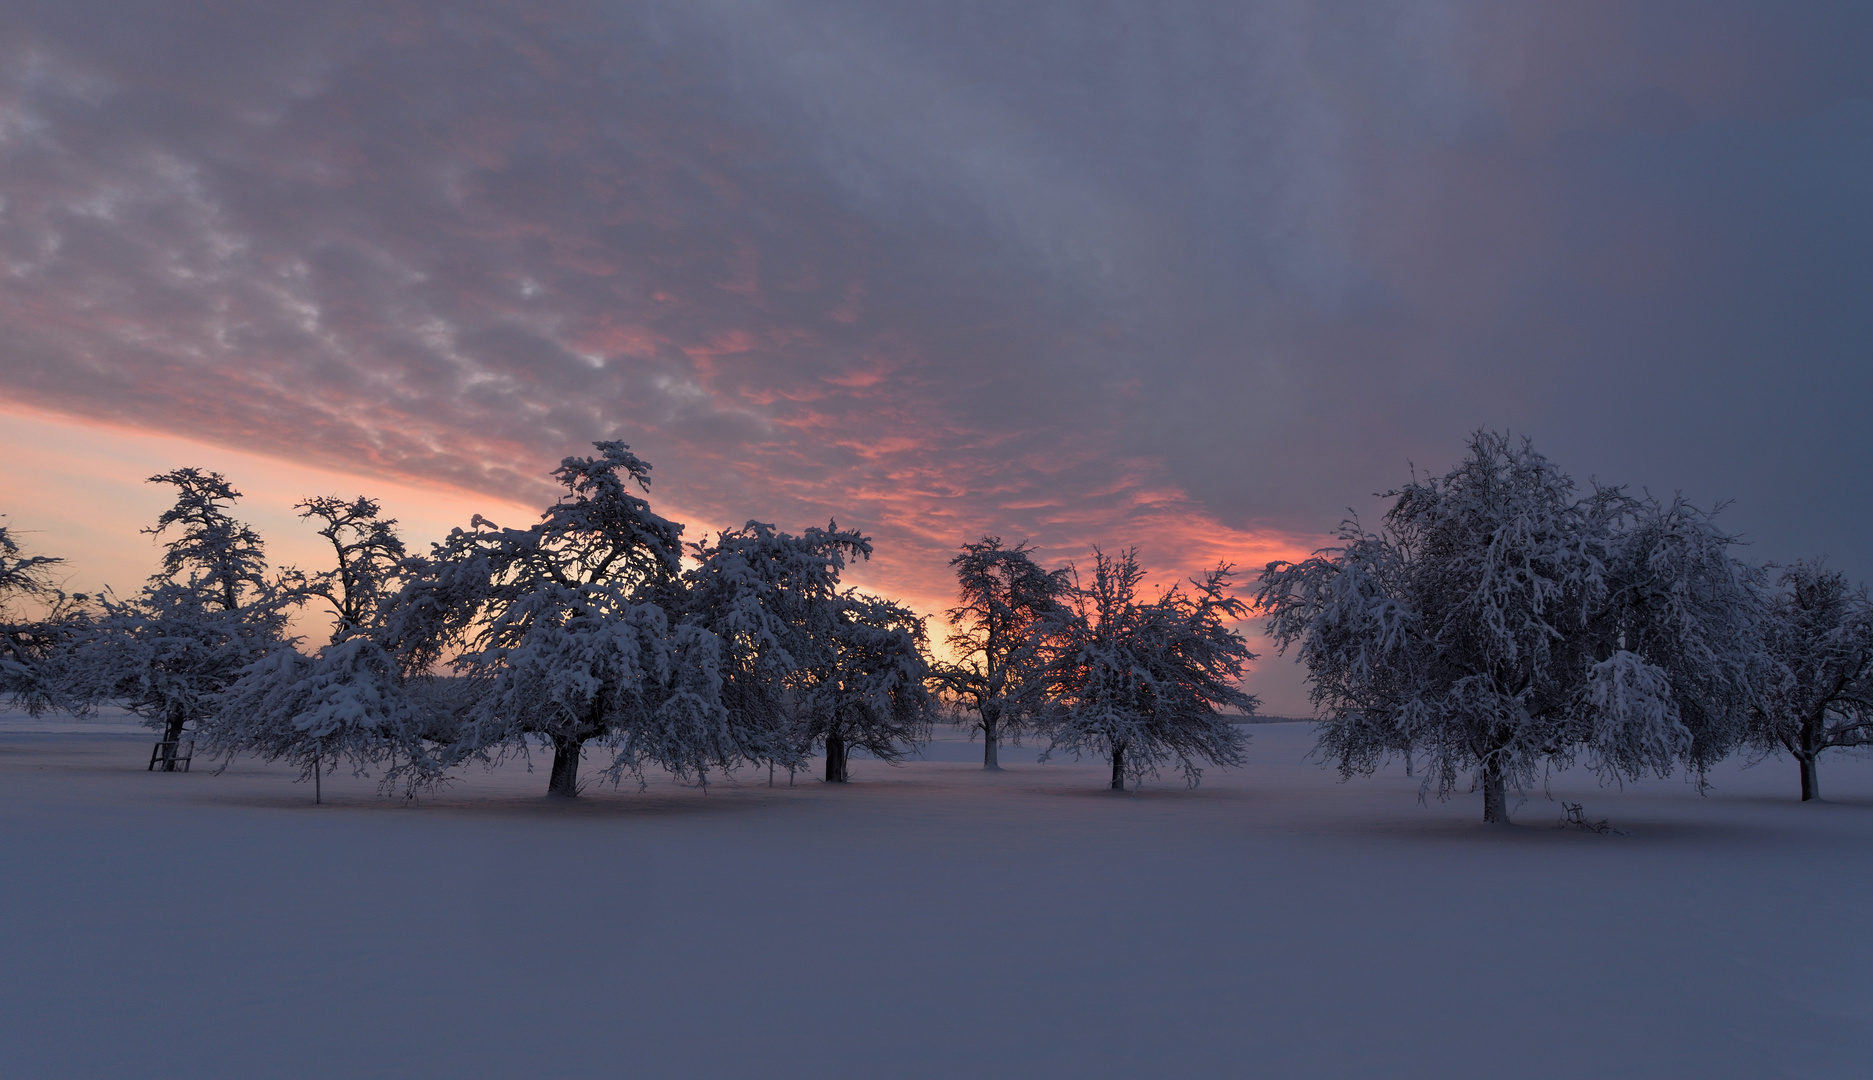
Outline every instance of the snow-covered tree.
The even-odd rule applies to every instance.
[[[1525,441],[1478,431],[1463,462],[1442,478],[1418,479],[1397,491],[1380,533],[1343,524],[1340,544],[1299,563],[1273,562],[1263,573],[1257,599],[1275,641],[1307,665],[1313,700],[1325,713],[1319,749],[1347,776],[1370,773],[1393,754],[1420,755],[1429,763],[1424,786],[1447,798],[1464,774],[1474,774],[1483,789],[1485,822],[1507,822],[1506,789],[1526,789],[1543,769],[1583,761],[1604,776],[1666,775],[1679,763],[1697,771],[1735,747],[1752,669],[1760,574],[1728,553],[1735,540],[1682,500],[1665,505],[1601,485],[1579,498],[1573,482]]]
[[[217,697],[248,665],[286,644],[286,614],[301,596],[267,577],[263,543],[252,528],[232,518],[228,506],[241,496],[219,474],[187,468],[149,478],[150,482],[171,484],[179,488],[177,503],[147,532],[159,536],[178,528],[165,547],[161,570],[136,596],[124,601],[109,593],[99,599],[97,614],[72,631],[53,662],[61,689],[69,700],[87,702],[114,700],[161,732],[163,743],[173,746],[190,728],[213,714]],[[165,759],[165,771],[174,769],[174,761]]]
[[[718,641],[722,702],[746,739],[760,744],[761,758],[794,769],[803,761],[810,747],[797,725],[797,701],[812,668],[829,666],[827,643],[842,570],[848,558],[869,557],[870,541],[855,530],[808,528],[802,536],[785,533],[766,523],[749,521],[741,529],[720,531],[713,539],[690,545],[695,565],[685,573],[684,623],[709,633]]]
[[[455,704],[436,700],[434,675],[404,671],[386,644],[385,603],[395,591],[404,546],[374,500],[315,497],[298,504],[303,516],[321,520],[320,534],[334,547],[334,569],[297,575],[299,592],[327,600],[336,619],[330,642],[310,657],[288,643],[243,668],[236,680],[218,694],[213,712],[198,722],[198,740],[206,755],[230,761],[238,754],[251,754],[267,761],[286,760],[313,782],[317,802],[321,776],[348,761],[357,776],[381,768],[386,787],[401,782],[411,791],[441,779],[441,748],[452,740]]]
[[[815,743],[826,748],[828,782],[845,781],[847,752],[856,747],[884,760],[896,760],[927,732],[930,712],[922,621],[900,606],[838,586],[847,559],[870,557],[871,541],[855,530],[810,528],[797,537],[758,521],[693,546],[696,565],[683,576],[688,589],[685,622],[719,640],[722,698],[752,759],[774,761],[793,769]]]
[[[1034,563],[1026,544],[1004,547],[1001,538],[990,536],[968,544],[949,562],[958,579],[960,605],[945,612],[954,629],[947,639],[955,660],[935,666],[938,685],[961,700],[984,739],[984,770],[999,770],[999,745],[1004,738],[1017,738],[1039,712],[1042,698],[1040,626],[1061,601],[1069,584],[1065,569],[1046,571]]]
[[[796,728],[809,746],[816,742],[825,748],[827,782],[847,781],[849,752],[856,749],[892,763],[928,739],[935,702],[925,683],[930,678],[923,619],[899,604],[849,589],[838,596],[823,666],[810,666],[798,699]]]
[[[1710,766],[1733,752],[1747,733],[1748,707],[1767,667],[1760,645],[1765,583],[1764,570],[1733,555],[1739,541],[1716,525],[1713,512],[1702,511],[1678,496],[1666,503],[1648,495],[1635,498],[1603,488],[1600,495],[1618,508],[1606,518],[1614,535],[1606,570],[1607,598],[1581,640],[1594,656],[1611,657],[1623,650],[1641,658],[1665,676],[1680,725],[1689,737],[1681,760],[1700,782]],[[1602,731],[1595,754],[1600,761],[1614,761],[1636,744],[1625,735]],[[1650,766],[1628,755],[1620,767],[1628,776]]]
[[[156,581],[127,601],[107,594],[100,599],[100,613],[76,632],[58,663],[68,699],[89,702],[114,701],[162,733],[162,742],[173,745],[214,713],[219,694],[234,682],[249,664],[286,645],[286,605],[265,601],[229,611],[183,584]]]
[[[243,669],[233,683],[216,695],[214,717],[202,725],[200,737],[204,754],[230,761],[238,754],[251,754],[269,762],[283,759],[314,783],[317,802],[321,774],[349,761],[356,776],[380,768],[386,789],[401,782],[411,791],[437,781],[443,769],[437,740],[438,710],[420,688],[425,676],[416,676],[415,685],[399,669],[396,657],[368,636],[358,634],[327,645],[311,658],[292,648],[273,649]]]
[[[0,691],[31,708],[44,708],[49,688],[44,666],[55,639],[60,618],[70,599],[58,588],[56,574],[64,560],[44,555],[25,555],[7,527],[0,524]]]
[[[1191,581],[1189,590],[1176,584],[1147,603],[1137,593],[1144,574],[1133,549],[1113,558],[1096,550],[1092,581],[1083,585],[1074,572],[1066,603],[1050,612],[1043,629],[1049,709],[1043,722],[1051,743],[1044,757],[1060,752],[1100,754],[1112,763],[1112,789],[1121,791],[1174,760],[1192,787],[1200,780],[1199,759],[1221,766],[1241,765],[1246,741],[1224,709],[1251,714],[1258,703],[1238,685],[1244,667],[1254,656],[1230,623],[1246,615],[1246,607],[1230,590],[1231,568],[1222,565]]]
[[[1817,759],[1825,749],[1873,745],[1873,604],[1864,585],[1852,586],[1841,573],[1827,570],[1821,562],[1799,562],[1784,568],[1769,600],[1763,626],[1763,647],[1769,666],[1752,707],[1749,740],[1755,748],[1770,752],[1788,751],[1800,767],[1802,801],[1819,799]]]
[[[385,638],[409,672],[444,658],[481,690],[467,714],[454,754],[486,760],[527,749],[532,739],[544,740],[554,750],[548,790],[555,795],[576,796],[581,750],[590,741],[613,751],[608,776],[639,775],[648,762],[688,778],[737,761],[743,750],[719,697],[718,644],[712,635],[673,617],[682,607],[680,525],[658,515],[631,489],[648,490],[650,467],[619,441],[596,442],[598,457],[566,457],[554,474],[567,491],[530,529],[500,528],[477,516],[470,530],[457,529],[426,558],[405,561],[409,579],[391,605]]]
[[[349,502],[332,496],[315,496],[296,504],[303,518],[316,518],[321,523],[318,534],[332,544],[335,560],[334,569],[309,576],[303,591],[326,600],[336,620],[331,640],[334,645],[377,624],[382,604],[396,592],[399,565],[406,555],[405,546],[395,532],[396,520],[380,518],[381,507],[377,501],[361,496]]]

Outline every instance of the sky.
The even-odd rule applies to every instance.
[[[1762,562],[1824,555],[1855,578],[1873,576],[1873,9],[1854,3],[1045,2],[820,2],[71,3],[10,0],[0,12],[0,512],[34,551],[69,557],[75,585],[136,586],[156,565],[147,525],[167,500],[143,478],[186,463],[225,471],[282,562],[315,563],[315,538],[290,507],[307,494],[373,494],[420,545],[474,514],[521,525],[553,498],[549,470],[596,439],[622,438],[654,466],[653,506],[701,534],[756,518],[793,531],[833,519],[874,536],[878,554],[853,580],[935,613],[949,600],[948,556],[985,533],[1032,543],[1050,564],[1133,546],[1162,583],[1224,560],[1247,570],[1321,546],[1350,509],[1370,519],[1413,468],[1443,472],[1479,427],[1524,434],[1570,474],[1715,504]],[[1306,713],[1305,691],[1288,661],[1266,656],[1249,682],[1272,713]]]

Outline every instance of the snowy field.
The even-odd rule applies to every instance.
[[[120,722],[35,721],[0,715],[0,1077],[35,1077],[1857,1077],[1873,1076],[1873,760],[1823,759],[1823,805],[1799,806],[1792,763],[1723,768],[1707,798],[1675,780],[1613,790],[1565,773],[1553,790],[1629,834],[1558,831],[1559,802],[1531,798],[1506,830],[1480,825],[1480,794],[1418,807],[1415,782],[1396,771],[1347,784],[1303,759],[1312,742],[1304,724],[1253,726],[1249,767],[1210,774],[1195,792],[1167,779],[1132,797],[1107,794],[1101,764],[1032,764],[1033,751],[1007,750],[1004,774],[979,772],[979,748],[952,735],[905,768],[858,760],[846,788],[746,775],[703,791],[656,781],[646,793],[593,786],[576,804],[546,799],[544,767],[466,772],[450,792],[409,807],[349,778],[327,780],[323,807],[285,772],[244,763],[224,773],[148,774],[149,737]]]

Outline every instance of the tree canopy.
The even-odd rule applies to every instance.
[[[394,592],[406,550],[395,530],[396,520],[380,518],[381,508],[377,501],[363,496],[348,501],[332,496],[315,496],[298,503],[302,518],[316,519],[320,523],[319,534],[333,547],[334,569],[310,574],[301,588],[309,595],[321,598],[331,607],[335,622],[331,640],[334,644],[366,631],[378,621],[380,610]]]
[[[1244,666],[1255,656],[1230,624],[1246,615],[1245,605],[1230,592],[1231,569],[1223,564],[1184,587],[1175,584],[1148,602],[1137,595],[1144,576],[1134,549],[1113,557],[1096,550],[1091,582],[1072,581],[1065,604],[1052,611],[1044,625],[1045,679],[1050,700],[1045,725],[1051,742],[1047,754],[1092,752],[1108,758],[1112,767],[1111,788],[1121,790],[1174,760],[1192,787],[1201,779],[1200,760],[1228,767],[1242,764],[1245,739],[1224,709],[1251,714],[1258,703],[1238,685]]]
[[[55,575],[65,560],[56,557],[24,554],[7,526],[0,525],[0,690],[31,707],[43,707],[49,688],[44,667],[66,595],[58,589]]]
[[[1045,571],[1032,560],[1032,549],[1023,543],[1007,548],[999,537],[988,536],[963,548],[949,563],[958,580],[959,603],[945,614],[953,629],[946,640],[955,659],[933,669],[940,687],[961,699],[965,708],[975,714],[974,727],[983,734],[985,770],[999,769],[999,745],[1004,738],[1017,738],[1042,711],[1042,626],[1060,604],[1070,585],[1065,568]]]
[[[793,536],[767,523],[751,522],[693,547],[695,566],[683,576],[688,589],[685,621],[719,641],[722,701],[738,719],[750,757],[796,768],[816,744],[825,751],[827,781],[847,780],[847,754],[854,748],[891,762],[928,733],[930,704],[923,620],[898,604],[839,586],[847,561],[871,556],[871,540],[856,530],[842,530],[834,523]]]
[[[1596,484],[1585,494],[1526,440],[1478,431],[1463,462],[1444,476],[1418,479],[1386,496],[1395,500],[1379,532],[1367,532],[1354,520],[1342,526],[1340,544],[1299,563],[1269,563],[1256,596],[1273,639],[1307,666],[1313,699],[1325,714],[1319,748],[1347,775],[1373,772],[1390,754],[1421,755],[1430,763],[1425,784],[1446,798],[1471,771],[1483,786],[1485,821],[1507,822],[1506,787],[1527,788],[1545,767],[1566,767],[1580,760],[1605,776],[1667,775],[1679,763],[1698,771],[1736,746],[1749,685],[1760,574],[1730,554],[1735,541],[1702,512],[1678,499],[1669,504]]]
[[[1864,585],[1852,586],[1843,575],[1818,562],[1798,562],[1781,570],[1768,604],[1762,633],[1765,667],[1750,713],[1749,742],[1764,752],[1787,751],[1799,763],[1802,801],[1819,799],[1817,759],[1824,750],[1873,744],[1873,604]]]
[[[48,669],[62,699],[76,707],[112,700],[162,732],[165,770],[173,769],[175,744],[215,714],[220,696],[249,665],[287,645],[287,619],[303,594],[269,575],[262,541],[255,530],[232,516],[230,507],[241,495],[219,474],[186,467],[148,479],[177,487],[177,501],[144,533],[165,537],[159,571],[133,596],[123,599],[107,591],[94,606],[68,622]]]
[[[682,526],[653,512],[637,491],[648,491],[650,467],[619,441],[600,441],[597,456],[565,458],[553,474],[566,492],[528,529],[502,528],[478,516],[469,530],[456,529],[427,556],[405,562],[406,583],[392,604],[384,638],[410,673],[443,659],[479,688],[453,751],[457,757],[488,758],[527,752],[536,737],[553,748],[550,792],[576,795],[582,747],[592,741],[613,751],[607,775],[638,774],[645,763],[656,763],[684,777],[733,762],[739,750],[715,690],[714,642],[678,622]]]

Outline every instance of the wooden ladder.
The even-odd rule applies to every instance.
[[[155,771],[159,764],[165,765],[163,771],[176,771],[175,764],[180,763],[182,771],[189,772],[194,745],[193,740],[170,740],[154,743],[147,771]]]

